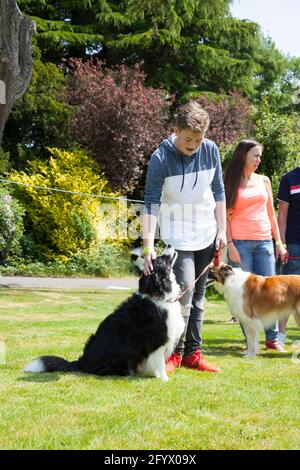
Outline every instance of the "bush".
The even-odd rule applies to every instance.
[[[126,248],[116,244],[103,241],[98,248],[94,248],[79,252],[69,259],[64,261],[56,260],[42,263],[37,261],[33,262],[15,260],[12,266],[6,267],[0,267],[0,274],[8,276],[12,275],[33,276],[37,276],[41,277],[46,276],[56,277],[67,276],[71,277],[86,276],[95,276],[99,277],[120,276],[129,275],[133,274],[131,263],[130,254]]]
[[[271,111],[267,98],[264,98],[258,108],[254,121],[256,128],[254,132],[254,138],[263,145],[263,151],[262,160],[259,168],[259,172],[266,175],[271,179],[274,195],[277,194],[280,180],[283,174],[298,166],[299,162],[300,136],[296,130],[292,119],[286,115],[280,115]]]
[[[97,249],[93,249],[83,252],[78,253],[68,262],[67,267],[70,270],[75,270],[73,271],[101,277],[108,277],[114,275],[120,276],[123,275],[127,275],[131,270],[131,259],[127,249],[115,243],[102,242]]]
[[[34,65],[31,82],[25,94],[16,102],[7,122],[3,139],[3,149],[9,152],[10,156],[10,161],[14,169],[20,170],[26,168],[27,161],[36,158],[47,160],[49,156],[45,148],[54,144],[60,148],[70,148],[73,143],[70,130],[72,110],[70,106],[65,103],[66,81],[63,71],[53,63],[43,63],[39,58],[39,52],[35,47],[33,55],[37,56]]]
[[[73,123],[73,129],[75,136],[82,146],[90,150],[103,169],[113,189],[132,191],[138,182],[147,159],[165,136],[169,125],[169,107],[172,101],[166,102],[162,90],[144,86],[145,76],[137,64],[133,69],[122,65],[111,69],[106,68],[99,62],[88,61],[84,63],[77,59],[74,63],[74,73],[73,78],[70,82],[70,102],[75,108]]]
[[[254,126],[251,123],[251,115],[253,108],[249,100],[241,94],[237,92],[231,92],[227,95],[211,95],[205,94],[197,99],[197,100],[208,113],[210,117],[210,125],[207,133],[207,137],[214,141],[218,145],[222,144],[225,145],[231,144],[241,137],[242,134],[250,134]]]
[[[24,211],[21,205],[10,195],[6,189],[0,188],[0,264],[5,265],[14,257],[20,256],[21,252],[21,248],[20,241],[23,235],[24,226],[23,225],[23,219]]]
[[[86,250],[93,244],[98,244],[105,236],[106,226],[103,222],[101,214],[99,210],[102,200],[97,198],[48,191],[28,186],[20,186],[15,189],[17,196],[26,209],[26,222],[27,236],[24,244],[29,248],[34,245],[36,250],[45,255],[47,259],[58,259],[65,261],[81,250]],[[13,171],[10,175],[10,179],[22,183],[55,188],[77,192],[102,194],[103,195],[117,195],[111,192],[107,181],[94,161],[82,151],[67,152],[56,149],[49,149],[52,156],[47,163],[37,160],[28,163],[28,173]]]
[[[297,126],[292,118],[287,115],[282,115],[272,112],[267,99],[265,97],[258,107],[253,117],[253,122],[254,126],[252,135],[245,134],[240,136],[236,141],[230,144],[220,146],[223,170],[225,170],[232,156],[234,150],[239,141],[251,137],[255,140],[263,145],[262,159],[258,171],[261,174],[267,175],[271,180],[274,197],[275,206],[277,206],[276,196],[278,192],[281,177],[287,172],[299,165],[300,135]]]

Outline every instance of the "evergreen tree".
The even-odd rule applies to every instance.
[[[38,47],[42,52],[42,57],[44,61],[48,61],[60,64],[63,58],[74,57],[84,57],[100,51],[103,41],[103,36],[99,33],[100,27],[96,19],[98,5],[98,1],[88,0],[52,0],[48,1],[42,0],[19,0],[19,5],[26,14],[31,16],[36,23],[37,30],[36,43]]]
[[[178,100],[196,96],[203,91],[216,92],[238,90],[252,99],[259,98],[267,89],[275,95],[281,93],[281,84],[287,91],[286,80],[293,83],[293,75],[291,63],[274,46],[272,42],[263,38],[258,24],[250,21],[233,19],[230,15],[230,0],[49,0],[20,0],[19,3],[25,13],[33,16],[36,22],[38,32],[36,40],[44,61],[49,60],[59,64],[63,58],[95,56],[109,66],[125,64],[130,66],[142,62],[149,86],[162,87],[170,93],[175,93]]]
[[[28,160],[39,158],[49,158],[49,154],[46,148],[48,146],[54,145],[61,148],[72,148],[73,139],[71,136],[70,129],[72,113],[72,108],[66,104],[67,98],[63,97],[66,84],[66,78],[62,70],[53,63],[43,63],[38,56],[36,49],[32,79],[27,91],[16,103],[10,115],[6,125],[3,142],[3,149],[9,153],[10,162],[14,168],[24,169]],[[4,159],[3,170],[9,165],[5,164],[5,157]]]

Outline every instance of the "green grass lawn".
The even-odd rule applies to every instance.
[[[144,449],[148,450],[171,449],[300,449],[300,419],[299,364],[292,360],[292,354],[284,355],[263,349],[263,334],[261,338],[261,354],[253,359],[242,358],[245,346],[239,325],[227,323],[230,316],[224,302],[211,299],[207,304],[204,332],[204,350],[207,357],[223,370],[220,374],[198,372],[181,368],[174,373],[168,383],[152,378],[101,378],[79,374],[24,374],[21,369],[32,359],[43,354],[57,354],[73,360],[80,353],[87,338],[96,328],[100,320],[129,294],[123,291],[87,291],[0,289],[0,339],[6,350],[6,361],[0,367],[0,449]],[[288,333],[288,349],[292,350],[292,343],[300,339],[300,332],[290,319]]]

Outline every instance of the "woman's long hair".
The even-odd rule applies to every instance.
[[[226,204],[227,208],[232,208],[234,205],[237,198],[238,191],[243,175],[245,165],[246,161],[246,156],[249,150],[254,147],[258,146],[262,147],[262,145],[257,142],[253,140],[247,139],[248,140],[243,140],[238,144],[233,153],[232,159],[231,159],[227,168],[224,175],[224,181],[226,197]]]

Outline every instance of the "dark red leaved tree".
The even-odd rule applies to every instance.
[[[204,95],[197,100],[208,113],[210,117],[210,125],[207,133],[207,137],[214,141],[217,145],[224,144],[226,145],[235,142],[242,134],[250,136],[253,129],[250,118],[252,106],[249,100],[238,92],[230,92],[228,95],[224,94],[214,98]]]
[[[172,100],[166,100],[163,91],[149,87],[144,86],[145,76],[138,65],[131,68],[122,65],[111,68],[105,68],[103,64],[99,62],[75,60],[71,63],[74,67],[69,89],[71,104],[75,106],[75,110],[73,122],[73,130],[76,138],[84,148],[90,150],[103,169],[113,189],[131,192],[139,181],[148,157],[166,134],[169,127],[169,109]]]

